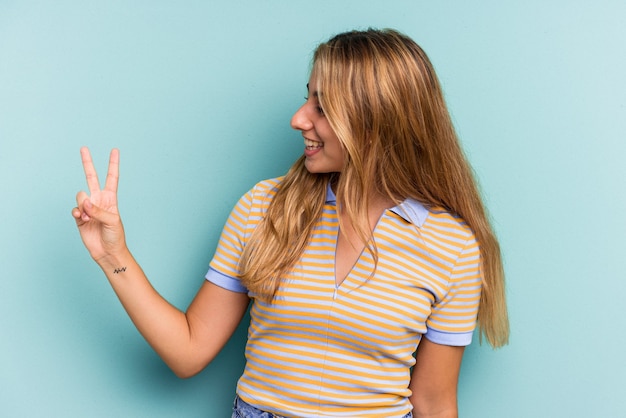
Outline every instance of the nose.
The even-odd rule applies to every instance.
[[[294,114],[291,119],[291,127],[296,130],[305,131],[309,130],[314,126],[310,118],[307,114],[307,103],[303,104]]]

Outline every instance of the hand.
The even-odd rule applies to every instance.
[[[119,172],[119,150],[115,149],[111,151],[107,175],[104,189],[100,189],[98,177],[88,148],[82,147],[81,152],[82,162],[90,195],[83,191],[79,192],[76,197],[77,205],[72,211],[83,242],[93,259],[99,263],[109,256],[115,256],[126,250],[124,231],[118,210],[117,201],[117,192]]]

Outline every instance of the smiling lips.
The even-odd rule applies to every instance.
[[[318,149],[323,147],[323,143],[319,141],[316,141],[305,138],[304,140],[305,148],[305,149],[310,151]]]

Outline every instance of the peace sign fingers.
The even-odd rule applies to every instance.
[[[93,195],[101,190],[99,181],[89,149],[85,146],[80,149],[83,167],[86,178],[88,188],[91,195]],[[116,193],[117,191],[119,175],[119,149],[113,149],[110,154],[108,170],[104,190],[109,192]]]

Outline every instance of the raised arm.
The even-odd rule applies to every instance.
[[[88,148],[81,148],[81,155],[89,192],[78,192],[77,205],[72,211],[83,242],[91,256],[102,269],[122,304],[138,330],[178,377],[189,377],[201,371],[217,354],[228,340],[243,317],[249,302],[247,295],[226,290],[205,281],[185,314],[170,304],[156,292],[126,246],[124,231],[117,205],[117,190],[119,171],[119,151],[115,149],[111,152],[105,185],[102,190]]]

